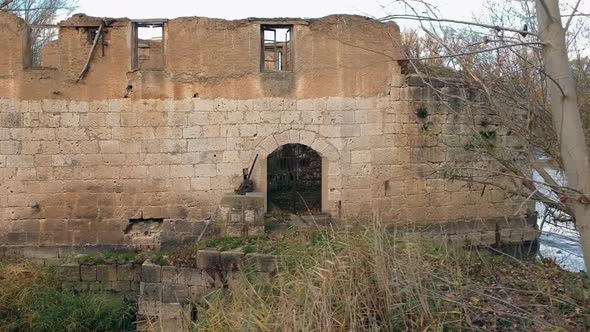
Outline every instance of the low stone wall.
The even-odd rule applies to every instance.
[[[138,297],[137,330],[142,331],[180,331],[189,329],[190,321],[197,316],[192,304],[198,301],[204,296],[218,289],[230,289],[242,272],[252,273],[262,280],[269,280],[277,268],[276,256],[254,253],[246,254],[240,251],[199,250],[196,255],[196,267],[161,266],[148,261],[141,264],[115,264],[107,265],[67,264],[59,266],[59,275],[64,289],[79,291],[108,291]]]
[[[480,219],[421,225],[411,223],[390,225],[389,229],[393,231],[406,232],[420,232],[426,234],[436,242],[444,245],[448,244],[462,246],[489,246],[514,245],[536,241],[539,235],[536,213],[528,216],[507,217]],[[264,226],[260,224],[262,217],[260,210],[244,202],[250,200],[251,196],[241,196],[237,199],[233,198],[221,209],[224,211],[222,220],[215,231],[226,236],[255,236],[264,234]],[[118,250],[126,250],[126,247],[108,246],[73,247],[69,246],[58,247],[0,246],[0,259],[20,259],[24,258],[42,261],[72,257],[79,254]],[[239,200],[241,204],[233,204]],[[253,201],[260,201],[258,198]]]
[[[147,262],[143,264],[141,277],[137,329],[141,331],[180,331],[189,329],[190,321],[195,319],[198,315],[191,304],[197,302],[204,296],[217,289],[230,289],[234,283],[244,271],[255,274],[260,280],[269,280],[271,276],[276,270],[276,256],[255,253],[245,254],[240,251],[230,251],[202,250],[197,253],[197,268],[188,268],[169,266],[160,266]]]
[[[140,283],[142,270],[142,266],[137,264],[90,265],[80,264],[67,264],[59,266],[59,274],[62,281],[62,288],[79,291],[91,290],[94,291],[111,291],[119,293],[134,293],[140,291]]]
[[[459,221],[427,225],[403,224],[393,225],[388,228],[392,231],[407,232],[415,232],[424,234],[432,238],[435,242],[445,245],[447,244],[461,246],[493,246],[516,245],[537,241],[539,235],[539,231],[536,224],[537,218],[535,213],[525,217],[490,218],[486,219]]]

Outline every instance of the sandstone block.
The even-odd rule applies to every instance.
[[[184,303],[188,301],[189,295],[189,288],[187,285],[172,283],[163,283],[162,290],[162,303]]]
[[[97,267],[96,265],[97,280],[100,281],[116,281],[117,279],[117,266],[115,265],[98,265]]]
[[[97,279],[97,267],[94,265],[80,265],[80,270],[81,280],[84,281],[96,281]]]
[[[163,265],[161,274],[162,272],[161,278],[163,283],[176,283],[178,280],[178,271],[176,267],[172,266],[164,266]]]
[[[243,264],[246,269],[257,272],[272,272],[276,271],[277,265],[277,260],[276,256],[264,254],[254,253],[248,253],[245,257]]]
[[[157,283],[161,282],[161,267],[160,265],[156,265],[148,262],[145,262],[141,267],[141,281],[147,283]]]
[[[145,282],[141,282],[140,285],[140,295],[142,299],[155,301],[162,301],[162,283],[159,282],[155,283]]]
[[[81,280],[80,275],[80,266],[77,264],[69,264],[65,265],[62,265],[58,267],[58,273],[61,279],[61,280],[68,281],[79,281]]]
[[[203,287],[207,285],[204,279],[200,270],[195,268],[179,268],[178,273],[178,284],[190,286],[203,286]]]

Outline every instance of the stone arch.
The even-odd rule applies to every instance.
[[[258,154],[260,158],[265,158],[277,148],[282,145],[289,144],[300,144],[308,146],[330,161],[338,161],[340,158],[340,153],[336,148],[323,137],[314,132],[306,130],[298,130],[290,129],[276,134],[270,135],[258,144],[255,149],[254,155]]]
[[[340,171],[340,152],[328,141],[323,137],[314,132],[306,130],[298,130],[290,129],[280,133],[276,133],[267,137],[256,146],[253,153],[253,157],[258,154],[258,159],[253,174],[253,178],[257,191],[264,193],[266,203],[267,199],[267,159],[269,155],[279,147],[286,144],[301,144],[309,147],[316,151],[322,158],[322,212],[329,214],[335,217],[338,212],[338,201],[340,194],[340,185],[341,181],[335,181],[341,175],[335,173]],[[265,212],[269,208],[265,206]]]

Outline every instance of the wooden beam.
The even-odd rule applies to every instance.
[[[103,32],[103,30],[105,26],[105,22],[103,21],[100,26],[95,36],[92,47],[89,53],[85,64],[77,80],[76,79],[76,83],[80,82],[84,77],[89,68],[89,65],[98,42]]]

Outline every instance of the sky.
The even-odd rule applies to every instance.
[[[140,18],[172,18],[184,16],[203,16],[216,18],[233,19],[252,17],[319,17],[331,14],[357,14],[378,17],[383,17],[388,13],[401,11],[399,6],[395,6],[395,0],[279,0],[275,1],[261,0],[224,0],[202,1],[173,0],[159,1],[133,0],[79,0],[79,6],[76,11],[92,16]],[[470,18],[472,13],[482,8],[483,0],[470,0],[466,1],[448,0],[435,0],[429,1],[444,10],[445,16]]]
[[[78,0],[78,9],[74,12],[100,17],[126,17],[132,19],[159,18],[173,18],[187,16],[202,16],[214,18],[235,19],[254,17],[298,17],[309,18],[320,17],[332,14],[357,14],[380,18],[390,14],[401,14],[406,13],[406,8],[399,4],[400,0],[241,0],[214,0],[210,1],[182,0],[167,0],[163,1],[145,0]],[[491,0],[426,0],[439,10],[439,16],[449,19],[466,20],[470,21],[475,17],[486,16],[484,3]],[[420,24],[415,21],[405,20],[395,20],[402,29],[418,28]],[[559,0],[564,8],[563,12],[569,14],[573,5],[577,0]],[[582,0],[580,10],[585,13],[590,13],[590,0]],[[493,0],[497,2],[510,2],[515,3],[523,0]],[[140,37],[146,37],[153,32],[148,32],[146,36]],[[409,0],[416,2],[420,0]]]

